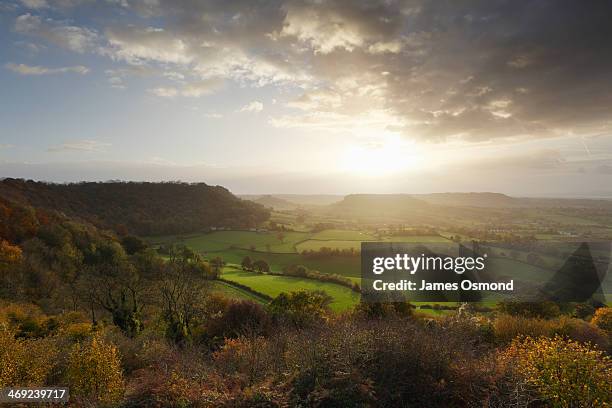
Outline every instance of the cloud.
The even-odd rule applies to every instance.
[[[208,112],[210,113],[205,113],[204,116],[211,119],[219,119],[223,118],[223,115],[219,113],[213,112]]]
[[[21,3],[26,7],[30,9],[40,9],[49,7],[49,6],[46,0],[21,0]]]
[[[105,34],[106,38],[110,45],[109,53],[115,58],[121,59],[134,64],[137,64],[143,61],[152,60],[157,62],[179,64],[189,64],[193,59],[187,51],[187,43],[181,38],[173,35],[162,28],[152,27],[147,27],[141,28],[129,26],[125,27],[107,29]]]
[[[156,88],[150,89],[150,92],[155,95],[160,97],[167,98],[172,98],[176,97],[179,93],[178,89],[174,87],[158,87]]]
[[[14,147],[14,145],[10,144],[0,144],[0,149],[6,149]]]
[[[93,0],[20,0],[21,4],[25,7],[29,9],[36,10],[51,8],[57,8],[62,9],[74,7],[78,6],[82,4],[91,3]]]
[[[119,89],[125,89],[126,87],[123,82],[123,78],[119,76],[110,76],[107,78],[107,82],[111,85],[112,88]]]
[[[61,21],[26,13],[16,18],[15,31],[79,53],[92,52],[109,58],[112,63],[152,69],[161,80],[173,83],[149,90],[162,97],[199,97],[212,93],[216,88],[200,81],[231,81],[244,88],[272,85],[291,110],[269,120],[278,124],[336,131],[347,129],[347,118],[357,118],[383,129],[403,134],[407,138],[429,142],[458,141],[465,144],[501,140],[508,142],[568,135],[589,135],[612,131],[609,108],[612,103],[612,43],[600,39],[612,37],[612,27],[607,18],[612,12],[612,2],[509,2],[501,0],[477,0],[470,2],[435,2],[423,0],[340,0],[310,1],[274,0],[264,3],[240,0],[230,2],[214,1],[131,0],[105,2],[108,12],[97,17],[94,23]],[[126,76],[108,75],[111,86],[125,87]],[[43,0],[26,0],[43,12]],[[380,123],[377,112],[386,112],[387,124]],[[118,23],[115,15],[125,16],[131,24]]]
[[[240,112],[253,112],[257,113],[262,111],[263,109],[263,103],[258,101],[253,101],[243,106],[239,111]]]
[[[297,3],[289,2],[284,6],[287,11],[279,37],[290,36],[295,37],[298,41],[307,45],[316,53],[328,54],[336,50],[353,51],[363,47],[371,47],[374,52],[398,52],[402,45],[397,40],[387,41],[399,27],[398,11],[395,3],[379,3],[361,2],[347,3],[339,1],[327,1],[329,2]]]
[[[218,90],[222,85],[222,81],[212,79],[214,80],[204,80],[185,84],[182,88],[172,87],[157,87],[149,90],[150,92],[157,96],[167,98],[172,98],[179,96],[197,98],[202,96],[211,94]]]
[[[112,144],[97,141],[93,140],[75,140],[71,141],[67,141],[59,145],[51,147],[46,150],[49,152],[103,152]]]
[[[4,66],[10,70],[21,75],[48,75],[53,74],[74,73],[82,75],[86,74],[90,71],[87,67],[79,65],[78,66],[74,66],[55,68],[51,68],[39,66],[32,66],[21,64],[8,63]]]
[[[17,17],[14,28],[17,33],[38,37],[50,43],[69,50],[79,53],[96,50],[100,39],[96,31],[92,29],[70,25],[63,22],[26,13]]]

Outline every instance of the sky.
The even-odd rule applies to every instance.
[[[429,1],[421,0],[347,1],[45,0],[0,1],[0,176],[60,182],[91,180],[179,180],[223,185],[236,193],[421,193],[447,191],[495,191],[519,196],[612,197],[612,24],[612,3],[605,1]]]

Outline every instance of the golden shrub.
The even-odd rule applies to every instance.
[[[15,245],[12,245],[7,241],[3,239],[0,239],[0,263],[11,264],[19,262],[22,258],[22,249]]]
[[[73,395],[92,400],[110,403],[118,401],[123,397],[124,389],[124,382],[120,358],[117,348],[111,343],[106,342],[98,336],[94,336],[88,341],[75,344],[70,353],[67,372],[68,381]]]
[[[93,331],[93,327],[91,323],[69,323],[64,326],[61,331],[61,334],[65,336],[69,339],[73,341],[81,341],[85,340],[92,335]]]
[[[612,308],[607,307],[603,307],[596,310],[596,311],[591,321],[596,326],[610,334],[612,334]]]
[[[610,389],[612,382],[612,360],[602,352],[594,349],[588,345],[557,336],[553,338],[542,337],[538,338],[527,337],[520,339],[515,339],[511,344],[500,356],[501,361],[512,361],[516,370],[516,374],[536,389],[540,396],[551,406],[556,408],[593,407],[607,407],[612,403]]]
[[[511,341],[518,336],[527,336],[536,337],[550,335],[555,327],[555,322],[551,320],[547,320],[539,318],[533,318],[521,316],[504,315],[497,316],[493,323],[493,330],[495,338],[502,343],[506,343]]]
[[[58,354],[58,350],[52,339],[25,339],[15,338],[15,332],[4,328],[0,328],[0,388],[8,386],[40,386],[45,385],[46,380],[55,366]]]

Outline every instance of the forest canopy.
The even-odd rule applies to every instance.
[[[58,184],[7,178],[0,181],[0,198],[43,209],[57,211],[71,217],[80,218],[102,228],[115,230],[121,233],[132,233],[140,235],[175,234],[201,231],[215,227],[236,228],[252,228],[269,218],[269,210],[258,204],[237,198],[222,186],[212,186],[202,183],[164,182],[160,183],[111,181]]]

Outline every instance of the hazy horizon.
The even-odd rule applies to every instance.
[[[174,182],[197,183],[204,183],[208,185],[219,185],[226,188],[233,194],[239,196],[273,196],[277,197],[292,196],[334,196],[340,198],[350,195],[368,194],[387,195],[417,195],[440,194],[464,194],[468,193],[481,194],[493,193],[506,195],[515,198],[586,199],[599,199],[612,200],[612,192],[607,192],[603,191],[599,193],[587,194],[548,193],[532,194],[510,193],[501,191],[485,190],[462,190],[398,191],[388,192],[357,190],[351,191],[325,191],[321,192],[313,191],[309,192],[297,191],[282,192],[274,191],[260,191],[256,190],[250,191],[240,191],[234,190],[227,185],[203,180],[190,180],[172,179],[158,180],[136,179],[123,179],[119,178],[99,179],[50,180],[41,178],[2,176],[0,180],[7,178],[11,178],[31,180],[41,182],[62,184],[96,182],[133,182],[137,183],[142,182]]]

